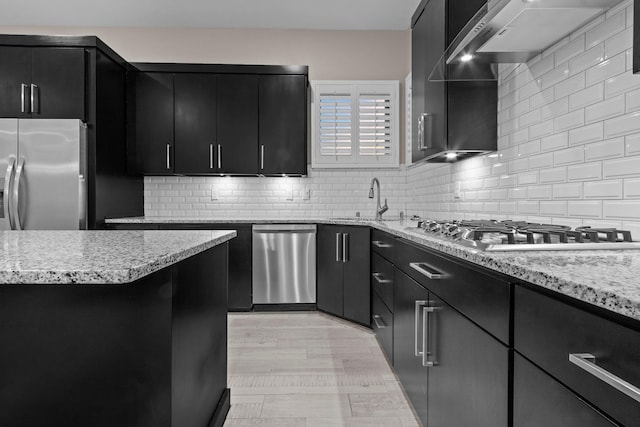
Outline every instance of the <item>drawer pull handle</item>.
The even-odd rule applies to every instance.
[[[379,273],[375,272],[377,273],[372,273],[373,278],[377,281],[378,284],[387,284],[392,283],[392,280],[384,279],[382,273]]]
[[[382,241],[375,240],[371,242],[373,245],[379,248],[389,248],[393,247],[393,245],[386,243]]]
[[[429,345],[430,341],[435,343],[436,339],[431,340],[430,333],[430,326],[429,313],[435,313],[437,308],[430,306],[426,306],[422,308],[423,312],[423,333],[422,340],[423,338],[422,367],[433,367],[438,364],[436,359],[436,355],[435,350],[431,351],[429,349]],[[427,360],[430,355],[432,356],[433,360]]]
[[[382,319],[379,315],[374,315],[373,314],[372,319],[377,329],[382,329],[386,328],[386,325]]]
[[[418,347],[418,333],[420,325],[420,321],[421,307],[424,307],[429,302],[422,300],[415,301],[414,325],[414,354],[417,358],[423,354],[424,350],[420,350]],[[424,345],[424,338],[423,340],[423,347]],[[424,335],[424,330],[423,333]]]
[[[444,274],[425,263],[418,263],[414,262],[409,264],[410,267],[430,279],[435,280],[442,279],[444,276]]]
[[[580,354],[569,354],[569,361],[599,379],[638,402],[640,402],[640,389],[599,366],[595,362],[595,356],[588,353],[582,353]]]

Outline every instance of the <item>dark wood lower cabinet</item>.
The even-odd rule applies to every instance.
[[[4,339],[0,359],[0,425],[14,427],[89,426],[184,427],[221,426],[229,407],[227,383],[227,247],[225,243],[128,284],[82,285],[0,285],[0,335]]]
[[[609,420],[603,415],[567,388],[517,353],[514,358],[514,427],[612,427],[617,425]]]

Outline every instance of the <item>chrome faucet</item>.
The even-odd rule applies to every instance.
[[[377,202],[376,213],[375,220],[382,220],[382,215],[388,210],[387,199],[385,198],[384,206],[381,207],[380,202],[380,184],[378,178],[374,177],[371,182],[370,187],[369,194],[368,198],[373,199],[374,197],[374,182],[377,187]]]

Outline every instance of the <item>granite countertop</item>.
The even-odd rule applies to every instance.
[[[236,236],[236,231],[154,231],[113,231],[97,230],[95,231],[0,231],[0,284],[120,284],[129,283],[182,260],[225,242]]]
[[[113,224],[134,224],[187,223],[191,224],[242,223],[309,223],[355,225],[363,225],[378,229],[484,267],[606,309],[640,321],[640,250],[633,249],[621,250],[555,251],[509,252],[485,252],[427,235],[417,230],[413,231],[407,228],[417,223],[411,221],[387,220],[381,222],[370,219],[340,218],[299,218],[277,219],[249,218],[228,220],[224,219],[188,218],[139,217],[108,220]]]

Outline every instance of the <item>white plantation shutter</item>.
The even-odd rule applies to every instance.
[[[319,147],[321,156],[352,156],[353,150],[353,136],[352,127],[353,123],[352,100],[350,94],[320,94],[319,105]]]
[[[317,168],[346,167],[398,167],[398,109],[397,104],[399,85],[398,81],[313,81],[312,85],[313,97],[312,139],[313,149],[312,166]]]

